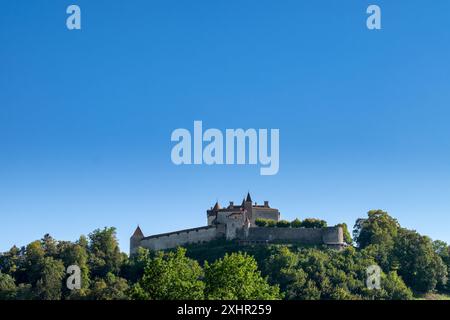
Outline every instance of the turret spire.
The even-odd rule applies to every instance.
[[[217,211],[221,209],[220,205],[219,205],[218,201],[216,201],[215,206],[213,208],[214,211]]]
[[[139,226],[140,225],[138,225],[132,236],[132,238],[144,238],[144,235],[142,231]]]

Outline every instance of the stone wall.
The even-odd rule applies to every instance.
[[[215,239],[223,235],[224,230],[221,230],[220,226],[208,226],[204,227],[182,230],[175,232],[161,234],[143,238],[140,242],[140,246],[152,250],[163,250],[177,247],[185,244],[198,243],[210,241]]]
[[[259,227],[243,228],[234,223],[228,223],[227,225],[221,224],[190,229],[145,237],[141,239],[131,239],[130,246],[130,253],[133,254],[139,246],[153,250],[165,250],[188,244],[206,242],[221,238],[225,238],[229,240],[235,239],[242,243],[260,243],[281,242],[294,243],[309,245],[321,245],[325,244],[336,249],[342,248],[343,244],[343,231],[341,227],[316,228],[281,228]]]
[[[254,228],[249,228],[247,237],[243,229],[238,230],[237,235],[237,239],[250,242],[277,242],[279,241],[294,242],[313,245],[328,244],[339,245],[343,243],[342,231],[342,227],[333,227],[316,229],[314,228],[281,228],[259,227]]]

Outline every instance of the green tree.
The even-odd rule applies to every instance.
[[[77,290],[68,290],[65,285],[63,291],[64,296],[69,299],[73,299],[75,298],[80,299],[88,295],[88,290],[90,283],[89,271],[88,262],[89,255],[85,247],[77,243],[66,241],[59,242],[57,247],[58,257],[66,268],[71,265],[75,265],[79,267],[81,272],[81,289]]]
[[[23,263],[23,252],[18,247],[14,246],[8,251],[0,254],[0,271],[14,277],[18,271],[19,271],[21,266]]]
[[[109,273],[117,275],[119,274],[121,266],[124,260],[124,258],[120,251],[116,235],[116,228],[104,228],[103,230],[97,229],[89,234],[89,243],[88,247],[89,253],[89,269],[90,269],[92,278],[104,278]]]
[[[396,271],[392,271],[387,274],[382,273],[381,278],[381,289],[379,294],[377,291],[378,299],[391,300],[409,300],[413,299],[413,294],[411,290],[406,285],[400,276],[399,277]]]
[[[268,222],[268,219],[257,218],[255,221],[255,224],[259,227],[266,227]]]
[[[267,219],[267,223],[266,225],[267,227],[271,227],[272,228],[277,226],[277,221],[269,219]]]
[[[314,218],[307,218],[303,220],[301,224],[301,227],[308,228],[323,228],[327,227],[327,223],[326,221]]]
[[[16,298],[17,290],[15,282],[13,276],[12,278],[9,274],[5,274],[0,271],[0,300],[11,300]]]
[[[276,226],[280,228],[289,228],[291,224],[290,223],[290,222],[285,220],[281,220],[279,221],[278,221]]]
[[[344,241],[346,244],[351,245],[353,244],[353,240],[348,229],[348,227],[346,223],[340,223],[342,224],[338,224],[337,227],[342,227],[343,231]]]
[[[447,269],[447,278],[450,274],[450,247],[446,242],[438,240],[437,240],[433,242],[433,246],[434,250],[441,258]],[[438,284],[438,289],[441,291],[445,291],[450,292],[450,281],[448,278],[446,284]]]
[[[145,268],[149,263],[151,258],[151,254],[149,250],[145,248],[139,247],[136,252],[136,253],[132,255],[129,259],[127,259],[126,263],[122,269],[122,275],[131,282],[135,283],[143,277],[144,272]]]
[[[377,244],[382,245],[388,248],[392,247],[395,238],[400,227],[398,221],[390,216],[387,212],[380,210],[372,210],[368,212],[368,219],[358,219],[355,225],[353,233],[354,233],[354,239],[359,248],[363,249],[368,246]]]
[[[36,298],[40,300],[57,300],[61,299],[62,289],[63,280],[65,276],[65,269],[62,261],[53,259],[52,257],[44,257],[38,264],[40,278],[37,281],[34,290]]]
[[[52,257],[56,257],[58,253],[58,247],[57,249],[58,243],[53,237],[52,238],[49,234],[45,234],[43,238],[41,240],[41,246],[44,251],[45,255],[48,256]]]
[[[300,228],[302,225],[301,219],[300,221],[297,217],[296,220],[295,218],[292,222],[291,220],[291,227],[294,228]]]
[[[45,257],[45,251],[43,247],[41,242],[37,240],[32,242],[26,246],[23,264],[21,268],[24,274],[24,278],[21,282],[28,283],[35,287],[36,283],[41,277],[42,267],[43,261]]]
[[[398,232],[394,246],[393,254],[399,267],[398,272],[405,282],[414,290],[420,292],[428,292],[435,289],[439,285],[443,286],[447,281],[447,269],[440,256],[436,253],[430,238],[420,235],[417,232],[401,228]]]
[[[158,252],[155,257],[151,258],[145,268],[144,274],[142,278],[130,291],[130,296],[135,299],[146,300],[181,300],[185,299],[194,300],[202,299],[204,294],[204,284],[201,280],[203,271],[198,262],[186,257],[186,250],[183,248],[179,248],[174,252],[170,252],[166,253]]]
[[[129,288],[127,280],[123,278],[117,276],[112,273],[107,273],[104,278],[98,278],[94,280],[91,286],[91,290],[89,292],[88,298],[95,300],[127,300],[128,298],[127,293]]]
[[[207,299],[239,300],[262,299],[266,300],[279,299],[282,297],[278,286],[270,286],[266,279],[262,277],[254,258],[246,254],[238,253],[233,253],[229,255],[227,253],[222,259],[218,259],[214,263],[210,264],[206,262],[204,267],[205,273],[205,295]]]

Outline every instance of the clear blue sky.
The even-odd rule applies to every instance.
[[[405,226],[437,239],[450,241],[450,6],[449,0],[419,1],[364,1],[234,0],[156,1],[19,0],[0,3],[0,251],[9,249],[13,244],[24,245],[49,233],[57,239],[72,240],[97,228],[113,225],[117,228],[122,250],[128,252],[128,239],[138,222],[146,235],[206,224],[206,211],[217,199],[224,205],[231,199],[238,203],[249,189],[257,203],[266,200],[279,209],[285,219],[319,217],[333,223],[346,222],[351,226],[370,209],[385,209]],[[177,128],[192,128],[194,120],[202,120],[206,128],[280,128],[280,170],[277,176],[260,176],[258,166],[174,166],[170,159],[170,133]],[[381,5],[383,31],[368,31],[365,25],[367,6],[373,3]],[[82,11],[82,31],[68,31],[65,25],[67,5],[78,4]]]

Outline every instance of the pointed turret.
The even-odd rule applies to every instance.
[[[131,238],[140,239],[144,238],[144,235],[142,231],[138,225],[137,227],[133,234]]]
[[[213,208],[213,211],[217,211],[221,209],[220,204],[219,206],[218,200]]]
[[[130,255],[135,254],[137,249],[141,244],[141,240],[144,239],[144,235],[142,231],[138,225],[137,227],[130,239]]]
[[[246,202],[252,202],[252,200],[249,191],[246,198]]]

